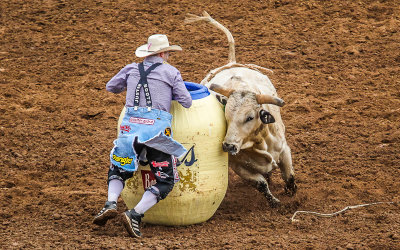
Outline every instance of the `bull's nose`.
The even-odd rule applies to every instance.
[[[223,143],[222,148],[223,146],[223,151],[226,152],[232,153],[233,154],[237,152],[237,147],[235,145],[226,143]]]

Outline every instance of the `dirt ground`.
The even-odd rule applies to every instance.
[[[27,1],[0,1],[0,142],[1,170],[0,249],[36,248],[121,249],[255,249],[279,248],[290,249],[400,249],[400,210],[398,205],[400,185],[400,2],[395,0],[365,1],[338,0],[328,1],[262,0],[227,1],[164,0],[156,1],[43,0]],[[291,148],[299,190],[294,197],[285,196],[279,171],[274,172],[271,190],[283,203],[279,208],[268,208],[265,198],[230,171],[228,191],[220,207],[211,219],[201,224],[181,227],[170,227],[145,224],[142,230],[144,236],[139,239],[129,238],[120,221],[116,220],[102,229],[92,224],[93,217],[103,205],[106,198],[106,179],[109,151],[116,133],[117,118],[124,102],[124,95],[113,95],[105,90],[105,83],[124,66],[139,59],[134,56],[135,49],[146,42],[148,36],[155,33],[167,33],[171,43],[181,45],[185,50],[171,56],[171,63],[181,70],[184,80],[199,83],[209,71],[227,63],[228,45],[224,34],[205,23],[184,25],[183,21],[187,13],[200,15],[204,9],[232,32],[236,42],[237,62],[251,63],[272,69],[275,73],[269,75],[279,94],[288,104],[280,110],[286,126],[286,137]],[[390,201],[397,202],[353,209],[332,218],[322,218],[311,215],[298,215],[299,222],[291,223],[290,218],[296,210],[332,213],[350,205]],[[123,212],[126,208],[121,200],[119,210]]]

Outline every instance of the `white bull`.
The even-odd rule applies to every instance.
[[[265,195],[270,205],[274,207],[279,204],[279,200],[273,196],[269,189],[267,180],[271,171],[276,168],[280,168],[282,177],[285,182],[285,191],[292,195],[296,192],[295,176],[292,164],[291,152],[285,138],[285,127],[282,121],[279,107],[284,106],[284,101],[278,97],[275,88],[267,76],[258,71],[261,67],[249,64],[248,65],[236,64],[235,59],[234,41],[230,32],[204,12],[202,18],[190,14],[191,18],[187,18],[185,22],[191,22],[201,20],[207,21],[225,32],[229,42],[229,63],[210,72],[201,83],[205,85],[215,92],[220,101],[225,105],[225,115],[228,127],[226,135],[222,146],[224,151],[229,152],[229,166],[240,176],[249,182]]]

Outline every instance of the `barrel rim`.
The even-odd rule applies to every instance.
[[[196,100],[204,98],[210,95],[210,93],[207,87],[203,85],[196,83],[185,81],[184,82],[186,87],[189,91],[190,94],[192,98],[192,100]]]

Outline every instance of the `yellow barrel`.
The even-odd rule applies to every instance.
[[[184,145],[188,152],[185,156],[180,159],[182,163],[178,168],[180,180],[169,194],[166,199],[162,200],[146,212],[143,221],[148,223],[162,225],[187,225],[204,222],[213,216],[225,196],[228,183],[228,154],[222,151],[221,145],[226,132],[226,122],[222,105],[210,94],[205,86],[188,82],[184,83],[191,94],[193,101],[192,105],[188,110],[173,100],[170,112],[173,116],[172,127],[174,139]],[[149,165],[139,167],[132,178],[128,179],[121,196],[129,209],[134,208],[141,198],[145,189],[154,184],[154,180]],[[125,111],[125,107],[121,113],[118,125],[119,126]]]

